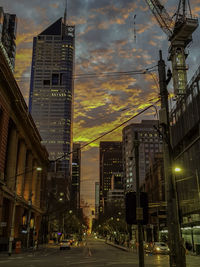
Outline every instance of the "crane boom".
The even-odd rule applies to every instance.
[[[156,19],[162,29],[166,34],[169,38],[171,36],[173,31],[172,30],[174,23],[173,19],[170,16],[164,7],[160,2],[159,0],[145,0],[149,7]]]

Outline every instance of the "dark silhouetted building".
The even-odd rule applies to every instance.
[[[78,143],[73,143],[73,147],[72,166],[72,175],[71,194],[71,199],[72,209],[76,211],[80,209],[80,186],[81,168],[81,149],[80,151],[81,145]]]
[[[104,208],[106,205],[108,191],[111,190],[112,186],[112,178],[113,174],[120,173],[124,172],[123,171],[122,158],[122,142],[116,141],[107,141],[103,142],[100,142],[100,213],[104,212]]]
[[[158,126],[158,120],[142,120],[142,123],[134,123],[127,126],[123,129],[123,156],[124,178],[124,188],[126,192],[131,191],[136,191],[135,167],[134,144],[134,134],[137,130],[138,134],[139,144],[139,165],[140,181],[140,185],[144,184],[145,178],[145,174],[148,169],[149,165],[149,160],[153,157],[155,153],[162,151],[162,140],[154,126]]]

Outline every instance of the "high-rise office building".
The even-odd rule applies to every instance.
[[[56,160],[56,172],[61,174],[66,177],[71,177],[71,156],[69,153],[72,149],[72,126],[74,85],[73,82],[74,60],[75,42],[75,26],[68,25],[62,18],[60,18],[47,28],[36,37],[34,37],[33,44],[32,66],[31,73],[30,93],[29,102],[29,110],[31,113],[42,138],[42,142],[46,147],[49,153],[49,158],[53,161],[59,158],[63,160]]]
[[[134,123],[127,126],[123,129],[123,157],[124,179],[124,185],[125,191],[136,191],[135,167],[134,143],[134,133],[138,131],[139,147],[139,166],[140,186],[144,183],[145,178],[145,174],[148,169],[150,160],[154,155],[156,153],[162,151],[162,140],[154,126],[158,126],[158,120],[142,120],[142,123]]]
[[[104,208],[106,205],[108,191],[111,189],[112,185],[112,176],[123,172],[122,155],[122,142],[116,141],[106,141],[104,142],[100,142],[100,194],[100,213],[104,212]]]
[[[4,11],[2,7],[0,7],[0,46],[3,51],[9,65],[12,70],[14,70],[15,63],[16,45],[15,41],[16,39],[17,23],[17,19],[15,14],[4,13]]]
[[[81,168],[81,149],[80,151],[81,145],[78,143],[73,143],[73,148],[72,167],[72,174],[71,193],[71,202],[73,210],[78,211],[80,208],[80,186]]]
[[[98,218],[99,210],[99,182],[95,182],[95,217]]]

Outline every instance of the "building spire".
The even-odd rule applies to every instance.
[[[64,15],[64,24],[67,25],[67,0],[66,1],[66,3]]]

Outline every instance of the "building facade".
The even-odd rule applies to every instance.
[[[99,186],[99,182],[95,182],[95,218],[98,219],[99,211],[99,197],[100,193]]]
[[[31,116],[28,112],[28,108],[19,89],[12,72],[5,57],[4,52],[0,48],[0,139],[0,226],[0,250],[8,250],[8,243],[10,238],[21,240],[22,246],[33,245],[34,239],[38,239],[41,243],[43,236],[41,229],[42,215],[46,212],[46,186],[47,170],[49,162],[48,159],[48,154],[45,148],[41,143],[41,138]]]
[[[157,241],[166,241],[164,233],[166,232],[167,226],[166,212],[165,191],[165,181],[164,170],[163,153],[159,152],[154,154],[154,157],[150,161],[149,167],[147,171],[145,176],[145,180],[143,190],[145,192],[148,194],[149,210],[148,208],[149,214],[149,224],[145,227],[146,233],[146,239],[148,242]]]
[[[15,63],[16,45],[15,41],[16,39],[17,23],[17,19],[15,14],[13,14],[5,13],[2,7],[0,7],[0,46],[11,69],[14,70]]]
[[[200,166],[199,162],[200,148],[200,67],[199,67],[189,83],[186,90],[186,94],[179,98],[174,109],[171,111],[170,118],[172,138],[172,145],[175,162],[175,165],[181,167],[181,172],[175,175],[179,209],[181,210],[180,215],[180,220],[182,228],[182,236],[196,251],[196,247],[200,242],[199,236],[200,236],[200,184]]]
[[[75,27],[65,24],[62,18],[60,18],[37,36],[33,41],[33,48],[32,63],[30,88],[29,109],[32,115],[43,140],[42,142],[46,147],[49,153],[50,160],[53,161],[60,158],[57,162],[57,171],[60,175],[60,178],[71,179],[71,154],[68,152],[72,151],[72,131],[73,109],[74,86],[73,82],[74,62],[75,40]]]
[[[142,120],[142,123],[137,123],[131,124],[127,126],[123,129],[123,157],[124,179],[124,186],[125,192],[132,191],[136,191],[135,167],[134,144],[134,133],[138,131],[139,147],[139,165],[140,183],[140,187],[144,183],[145,179],[145,174],[148,169],[149,165],[150,158],[152,158],[154,154],[162,150],[162,140],[154,126],[158,126],[158,120]]]
[[[100,213],[104,212],[104,209],[106,205],[108,191],[111,189],[112,183],[112,177],[114,173],[122,173],[123,171],[122,158],[122,142],[116,141],[107,141],[103,142],[100,142],[99,158],[100,166]]]
[[[72,166],[72,174],[71,193],[71,202],[72,208],[75,212],[79,210],[80,208],[80,186],[81,168],[81,149],[80,151],[81,145],[78,143],[73,143],[73,147]]]

